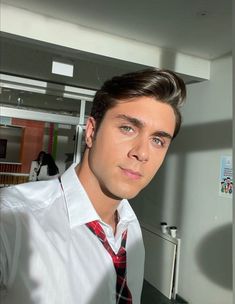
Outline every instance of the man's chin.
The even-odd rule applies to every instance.
[[[121,198],[124,199],[132,199],[136,197],[139,193],[141,190],[141,189],[137,191],[122,191],[119,196],[123,197]]]
[[[137,196],[141,189],[133,191],[126,189],[127,190],[122,189],[121,188],[119,192],[117,189],[113,190],[109,190],[106,188],[102,187],[102,190],[104,194],[112,199],[117,200],[127,199],[131,199]]]

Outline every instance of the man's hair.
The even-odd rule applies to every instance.
[[[96,131],[97,131],[107,111],[108,110],[113,107],[120,101],[130,100],[134,98],[143,96],[156,98],[156,101],[168,104],[173,108],[176,119],[176,124],[173,138],[178,134],[181,124],[181,117],[180,108],[186,96],[186,90],[184,82],[181,78],[171,71],[154,68],[149,68],[144,70],[126,74],[114,77],[104,83],[100,90],[97,91],[94,98],[90,115],[96,120]]]

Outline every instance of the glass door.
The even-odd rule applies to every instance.
[[[32,168],[32,163],[37,159],[40,152],[43,151],[51,155],[57,166],[61,175],[72,162],[79,162],[84,144],[82,139],[85,123],[91,107],[91,103],[95,92],[88,90],[51,84],[46,88],[45,83],[32,80],[28,80],[24,82],[22,78],[2,75],[1,80],[0,103],[0,111],[1,115],[0,122],[0,185],[3,186],[29,181]]]

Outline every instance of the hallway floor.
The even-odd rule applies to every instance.
[[[146,281],[144,281],[142,296],[141,300],[141,304],[181,304],[186,303],[184,304],[188,303],[178,297],[176,300],[170,300],[159,292],[159,291]]]

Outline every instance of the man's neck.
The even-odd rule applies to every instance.
[[[85,190],[87,194],[97,213],[103,221],[112,227],[115,234],[118,216],[117,213],[117,208],[120,202],[120,200],[110,197],[103,192],[98,182],[90,172],[87,162],[83,160],[83,162],[76,167],[76,171],[77,175]]]

